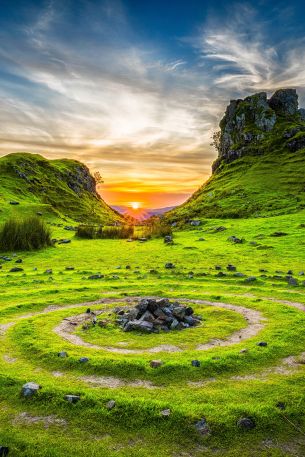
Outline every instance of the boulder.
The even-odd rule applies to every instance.
[[[23,268],[19,267],[16,267],[12,268],[8,271],[13,272],[20,272],[24,271]]]
[[[269,106],[274,110],[276,114],[285,115],[293,115],[297,114],[298,110],[298,97],[297,93],[295,89],[278,89],[272,96],[269,101]]]
[[[67,394],[69,395],[65,395],[64,398],[67,401],[72,404],[76,404],[80,399],[80,396],[79,395]]]

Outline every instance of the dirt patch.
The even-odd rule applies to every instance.
[[[50,427],[51,426],[61,426],[59,427],[67,426],[67,421],[64,419],[58,418],[58,417],[54,415],[46,416],[34,416],[26,412],[19,413],[12,421],[14,425],[19,424],[31,425],[36,424],[42,424],[46,429]]]
[[[79,378],[81,380],[87,383],[96,387],[110,388],[131,387],[151,389],[159,388],[156,386],[150,381],[144,380],[140,380],[126,381],[122,379],[114,377],[108,377],[88,376],[84,376]]]

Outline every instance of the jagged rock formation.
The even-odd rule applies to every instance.
[[[266,137],[266,133],[272,131],[278,118],[290,118],[297,116],[301,119],[305,119],[305,109],[298,110],[298,96],[295,89],[280,89],[275,92],[268,101],[266,92],[262,92],[249,96],[244,99],[231,100],[227,108],[224,116],[220,123],[220,132],[218,148],[219,155],[212,167],[213,172],[217,171],[221,164],[230,162],[250,152],[255,153],[260,153],[255,146],[261,142]]]
[[[231,100],[220,123],[220,131],[214,135],[214,144],[218,151],[218,157],[212,167],[212,176],[183,204],[165,215],[166,220],[177,225],[187,223],[199,217],[231,218],[244,217],[255,217],[288,213],[305,209],[305,108],[298,109],[298,96],[295,89],[279,89],[268,99],[265,92],[258,93],[239,100]]]

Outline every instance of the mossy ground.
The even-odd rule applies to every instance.
[[[78,240],[68,233],[72,243],[29,253],[20,252],[8,262],[2,261],[0,280],[0,444],[10,446],[10,455],[20,457],[119,456],[160,457],[215,456],[236,457],[303,456],[305,452],[305,369],[302,363],[305,344],[305,312],[285,302],[305,303],[305,288],[299,275],[305,268],[305,227],[305,211],[294,214],[267,218],[228,220],[202,220],[201,227],[175,232],[173,245],[167,246],[159,238],[145,243],[120,240]],[[124,354],[75,345],[56,334],[53,329],[64,319],[84,312],[88,306],[82,303],[102,299],[116,299],[123,304],[134,296],[165,296],[179,300],[188,299],[227,303],[259,311],[264,325],[257,335],[235,344],[198,351],[195,345],[216,338],[225,339],[248,324],[241,315],[218,306],[195,305],[196,311],[205,318],[201,327],[171,333],[145,336],[95,328],[86,332],[77,327],[72,331],[86,341],[103,346],[121,347],[118,343],[125,341],[130,349],[149,348],[163,343],[180,345],[183,351],[173,352]],[[99,378],[115,378],[126,382],[117,388],[99,387],[84,380],[83,376]],[[21,385],[27,381],[36,381],[43,387],[33,399],[23,399],[20,395]],[[256,429],[247,432],[238,429],[236,421],[245,415],[255,419]],[[204,438],[195,432],[194,424],[202,417],[206,418],[212,433]],[[81,400],[74,406],[63,400],[65,394],[80,394]],[[298,287],[289,286],[285,277],[289,269],[299,281]],[[22,258],[23,273],[9,273],[17,258]],[[90,309],[113,309],[113,303],[91,304]],[[67,237],[67,232],[60,227],[52,227],[54,237]],[[155,358],[161,359],[165,363],[158,369],[150,368],[149,361]],[[228,263],[235,265],[245,278],[225,270]],[[234,244],[226,239],[232,235],[245,239],[242,244]],[[295,355],[296,363],[288,367],[282,360]],[[219,278],[214,266],[219,264],[227,275]],[[138,380],[150,382],[153,388],[131,384]],[[116,400],[116,407],[109,411],[104,406],[111,399]],[[161,417],[160,410],[171,408],[170,417]],[[191,367],[191,359],[201,360],[200,368]],[[90,280],[89,276],[98,273],[105,275],[102,279]],[[68,351],[68,358],[58,358],[57,351]],[[276,231],[286,232],[287,236],[277,237],[270,236]],[[166,261],[176,265],[171,271],[164,268]],[[79,357],[89,357],[89,363],[80,364]],[[257,347],[258,341],[267,341],[268,347]],[[281,411],[276,405],[283,401],[287,408]],[[244,280],[250,276],[258,278],[249,283]],[[218,226],[226,226],[226,231],[215,231]],[[75,267],[74,271],[67,271],[65,267]],[[54,274],[44,273],[51,268]]]

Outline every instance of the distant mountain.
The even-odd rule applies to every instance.
[[[153,209],[148,209],[144,208],[134,209],[128,206],[120,206],[112,205],[111,207],[116,211],[125,216],[127,215],[133,217],[133,218],[141,221],[149,218],[153,216],[162,215],[169,211],[174,210],[175,206],[166,207]]]
[[[105,224],[123,220],[122,216],[109,207],[96,192],[96,183],[88,168],[80,162],[68,159],[49,160],[37,154],[23,153],[13,153],[0,158],[0,219],[2,220],[11,215],[34,214],[41,212],[54,215],[62,218],[67,217],[79,222],[93,222]]]
[[[214,143],[218,151],[218,157],[212,167],[212,177],[184,203],[164,216],[169,222],[182,221],[200,217],[225,218],[251,217],[277,215],[298,211],[305,208],[305,109],[298,109],[298,96],[295,89],[279,89],[269,100],[265,92],[254,94],[243,99],[231,100],[220,123],[220,131],[214,135]]]

